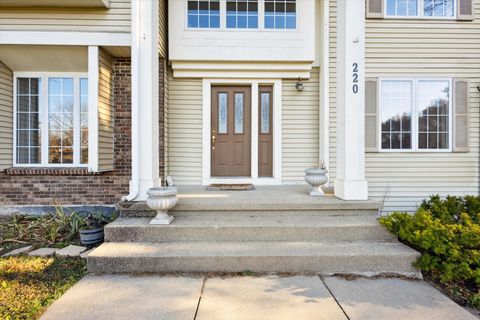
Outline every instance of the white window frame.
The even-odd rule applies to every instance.
[[[196,32],[200,32],[211,31],[216,32],[220,31],[225,32],[254,32],[258,31],[271,32],[295,32],[299,31],[299,16],[301,11],[300,8],[302,5],[302,0],[296,0],[296,11],[295,18],[296,28],[290,29],[285,29],[265,28],[265,0],[258,0],[258,28],[227,28],[226,23],[226,18],[227,14],[226,9],[226,4],[227,0],[220,0],[220,28],[192,28],[188,26],[188,0],[184,0],[184,28],[189,31]]]
[[[388,15],[387,12],[387,1],[389,0],[384,0],[384,7],[385,13],[384,17],[390,19],[429,19],[438,20],[436,19],[443,20],[456,20],[457,18],[457,4],[458,0],[453,0],[453,16],[425,16],[424,13],[424,1],[426,0],[418,0],[417,3],[417,15],[410,16],[406,15]]]
[[[88,167],[88,163],[84,165],[80,163],[80,103],[80,78],[88,78],[88,72],[14,72],[13,101],[14,118],[13,129],[13,167],[59,167],[63,168],[68,167]],[[48,102],[49,98],[48,93],[48,78],[73,78],[74,84],[73,92],[74,98],[74,116],[73,163],[70,164],[66,163],[53,164],[48,162]],[[17,103],[17,78],[40,78],[42,85],[40,89],[39,110],[39,122],[41,137],[40,148],[41,152],[40,163],[34,164],[21,164],[17,163]],[[90,131],[90,122],[88,125]]]
[[[379,141],[379,145],[378,147],[380,152],[391,153],[409,153],[413,152],[432,153],[439,153],[452,152],[453,148],[452,143],[453,145],[453,101],[454,97],[453,88],[453,78],[433,78],[379,78],[378,98],[377,127],[377,141]],[[449,97],[449,111],[448,115],[449,119],[448,144],[449,148],[445,149],[424,149],[418,147],[418,136],[419,132],[418,127],[418,116],[419,112],[418,108],[419,100],[417,93],[417,86],[420,81],[448,81],[450,90]],[[412,107],[412,120],[411,129],[412,139],[411,143],[412,147],[411,149],[383,149],[382,144],[381,113],[382,107],[381,103],[382,99],[382,84],[386,81],[412,81],[412,95],[411,100],[413,104]]]

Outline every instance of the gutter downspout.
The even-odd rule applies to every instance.
[[[138,196],[139,192],[139,147],[138,149],[139,139],[138,135],[139,125],[138,121],[139,117],[139,107],[138,103],[139,94],[138,77],[140,60],[139,60],[140,26],[140,6],[142,1],[136,0],[132,0],[131,17],[132,24],[131,39],[132,40],[131,47],[131,127],[131,155],[132,159],[131,166],[131,177],[129,194],[122,197],[122,201],[132,201]]]

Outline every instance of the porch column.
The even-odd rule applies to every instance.
[[[159,68],[158,37],[158,0],[143,1],[139,0],[132,0],[132,58],[131,62],[132,84],[132,183],[138,183],[137,194],[134,201],[141,201],[147,198],[146,192],[150,187],[160,186],[159,167]]]
[[[335,196],[345,200],[366,200],[368,196],[368,187],[365,178],[364,129],[364,106],[365,36],[365,1],[361,0],[353,1],[337,1],[337,8],[337,140],[337,172],[335,182]]]

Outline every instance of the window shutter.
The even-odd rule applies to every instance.
[[[374,78],[367,78],[365,81],[365,152],[378,152],[379,146],[377,125],[378,105],[378,79]]]
[[[468,114],[469,108],[469,84],[468,80],[464,79],[454,79],[454,93],[453,116],[453,152],[469,152],[469,118]]]
[[[113,100],[113,59],[103,48],[99,48],[99,70],[98,93],[98,171],[110,171],[114,169],[114,123]]]
[[[366,18],[384,18],[384,0],[366,0]]]
[[[13,123],[13,113],[14,109],[13,100],[13,74],[11,70],[2,63],[0,61],[0,170],[7,169],[13,165],[13,136],[14,132]]]
[[[473,7],[474,0],[457,0],[457,19],[460,20],[464,20],[469,21],[474,20],[474,5]]]

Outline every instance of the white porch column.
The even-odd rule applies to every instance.
[[[146,192],[150,187],[160,186],[159,167],[159,69],[158,38],[158,0],[143,1],[139,0],[132,0],[132,58],[131,62],[132,82],[132,176],[131,186],[136,184],[137,194],[134,201],[146,200],[147,196]]]
[[[365,1],[361,0],[337,1],[337,175],[335,181],[335,196],[345,200],[366,200],[368,196],[368,187],[365,178],[364,131],[364,97],[365,43]]]

